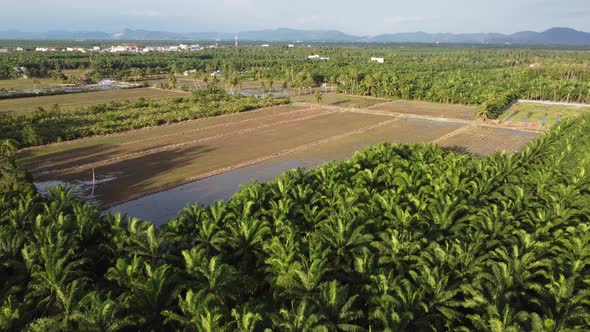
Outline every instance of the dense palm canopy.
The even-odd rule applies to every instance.
[[[177,218],[158,228],[146,222],[118,214],[101,217],[99,209],[78,200],[69,189],[56,188],[46,198],[36,194],[24,172],[4,153],[1,157],[8,170],[0,176],[0,224],[0,330],[150,331],[155,330],[218,331],[313,331],[431,331],[435,330],[484,331],[538,331],[583,330],[590,328],[590,173],[590,115],[563,122],[518,153],[475,157],[457,154],[432,145],[378,145],[356,154],[351,160],[327,164],[310,172],[291,170],[272,182],[247,186],[227,202],[219,202],[209,207],[189,206]]]
[[[587,78],[590,73],[588,52],[515,48],[499,49],[495,48],[444,46],[408,46],[386,47],[373,45],[368,47],[327,46],[308,48],[259,47],[247,46],[239,48],[210,49],[199,52],[133,54],[80,54],[57,52],[14,52],[0,56],[0,79],[18,77],[20,73],[13,68],[24,67],[35,77],[63,77],[62,70],[83,69],[96,81],[106,77],[134,81],[138,78],[171,80],[170,74],[192,70],[206,79],[212,71],[222,70],[222,77],[212,77],[233,91],[245,79],[258,79],[263,91],[278,81],[301,92],[325,82],[338,87],[339,92],[390,98],[478,105],[481,117],[496,118],[507,105],[519,98],[571,102],[590,103],[590,87]],[[307,58],[312,53],[329,57],[330,61],[314,61]],[[371,63],[368,59],[377,55],[386,59],[385,64]],[[173,87],[177,82],[169,82],[168,86]]]

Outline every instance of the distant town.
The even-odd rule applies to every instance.
[[[182,44],[170,46],[141,46],[134,44],[128,44],[124,45],[116,45],[108,47],[102,47],[97,46],[89,47],[82,47],[78,46],[68,47],[48,47],[50,46],[31,48],[20,47],[8,48],[0,48],[0,53],[6,53],[11,51],[22,52],[26,51],[43,52],[76,52],[87,53],[91,52],[110,53],[132,52],[133,53],[164,52],[193,51],[199,51],[208,48],[217,48],[224,47],[217,44],[212,44],[207,46],[203,46],[196,44],[190,45],[186,44]]]
[[[76,46],[64,47],[41,46],[37,47],[6,47],[0,48],[0,53],[17,52],[72,52],[89,53],[93,52],[104,53],[120,53],[125,52],[138,53],[161,52],[200,51],[206,49],[224,48],[226,46],[215,43],[204,46],[197,44],[186,44],[159,46],[142,46],[135,44],[130,44],[116,45],[104,47],[97,46],[87,47]],[[309,59],[330,60],[326,57],[321,57],[318,55],[311,55]],[[296,44],[286,44],[285,47],[290,48],[294,48]],[[262,44],[258,47],[270,47],[270,44]],[[310,48],[312,45],[301,45],[301,47],[306,47]],[[299,40],[295,43],[301,43]]]

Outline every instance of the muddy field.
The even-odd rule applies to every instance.
[[[196,179],[203,175],[246,163],[267,159],[287,151],[295,150],[309,145],[343,136],[355,131],[371,127],[393,119],[387,117],[309,109],[287,111],[282,114],[260,115],[256,120],[232,124],[221,127],[215,126],[211,128],[204,127],[194,130],[187,128],[183,131],[154,139],[128,138],[127,142],[95,145],[89,144],[88,140],[80,147],[70,143],[62,152],[40,154],[39,157],[27,156],[27,150],[19,155],[26,158],[22,162],[34,175],[37,181],[60,181],[72,183],[79,179],[91,179],[93,167],[98,179],[116,176],[114,180],[103,183],[97,187],[95,193],[99,202],[106,204],[123,200],[141,193],[150,192]]]
[[[342,107],[353,108],[358,109],[363,108],[367,108],[374,105],[382,103],[389,101],[385,99],[374,98],[370,97],[354,96],[339,94],[323,94],[321,105],[332,105]],[[290,99],[295,102],[300,102],[315,103],[315,96],[312,94],[308,95],[300,96],[295,96]]]
[[[383,142],[402,143],[421,143],[434,142],[461,152],[483,154],[502,150],[515,151],[538,134],[508,129],[494,128],[463,120],[439,120],[418,114],[412,116],[393,112],[374,111],[369,109],[345,110],[339,107],[287,105],[248,112],[134,131],[121,134],[86,139],[20,151],[18,156],[22,164],[33,173],[37,181],[49,184],[66,183],[80,186],[82,194],[88,197],[91,191],[93,169],[96,179],[93,201],[101,206],[108,206],[187,183],[244,167],[251,169],[258,164],[273,160],[291,165],[299,160],[304,165],[318,165],[327,161],[346,158],[366,146]]]
[[[161,99],[186,96],[188,93],[177,91],[170,91],[151,88],[137,88],[133,89],[127,89],[81,93],[35,97],[7,99],[0,100],[0,113],[16,113],[33,111],[39,107],[41,107],[47,110],[52,108],[54,104],[58,104],[61,109],[69,109],[79,107],[90,106],[113,101],[119,101],[139,99],[140,97],[151,99]]]
[[[444,104],[424,102],[408,101],[393,101],[391,102],[381,103],[368,108],[375,110],[384,111],[407,114],[414,114],[432,117],[443,118],[447,118],[467,120],[476,120],[476,111],[475,107],[469,106]]]
[[[442,139],[436,142],[436,143],[442,146],[458,152],[480,155],[489,154],[498,151],[504,151],[513,152],[517,151],[523,146],[539,135],[539,133],[514,130],[499,128],[474,126],[470,126],[454,135]]]

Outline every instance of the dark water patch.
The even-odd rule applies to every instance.
[[[152,222],[156,225],[160,225],[176,217],[181,210],[188,205],[199,203],[205,206],[210,205],[219,200],[225,200],[241,189],[241,184],[247,184],[253,181],[260,182],[269,181],[279,176],[286,171],[296,168],[312,169],[322,164],[324,160],[316,159],[295,160],[291,159],[273,159],[203,179],[150,195],[112,207],[105,211],[111,213],[120,212],[135,217]]]
[[[60,185],[73,188],[73,192],[84,201],[93,204],[98,204],[94,193],[94,189],[101,184],[116,180],[121,173],[119,172],[112,172],[114,173],[102,174],[96,174],[94,181],[91,176],[85,180],[77,180],[70,182],[55,180],[34,182],[34,184],[40,194],[44,195],[48,195],[48,189]]]
[[[540,121],[540,124],[545,124],[546,121],[548,117],[548,114],[547,113],[545,114],[544,115]]]
[[[529,112],[525,117],[522,122],[524,123],[528,123],[528,122],[530,118],[533,114],[532,112]]]
[[[512,121],[515,116],[521,112],[517,111],[513,113],[505,120],[508,121]]]

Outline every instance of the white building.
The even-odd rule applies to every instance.
[[[371,56],[371,61],[379,63],[384,63],[384,58],[372,57]]]
[[[113,46],[110,48],[110,52],[112,53],[125,52],[127,51],[127,47],[125,46]]]
[[[195,69],[190,69],[192,70],[188,70],[183,72],[183,76],[188,76],[193,75],[197,73],[197,70]]]
[[[294,48],[294,44],[288,44],[288,48]]]
[[[270,45],[268,44],[262,44],[261,47],[270,47]]]
[[[323,57],[319,55],[315,54],[317,55],[312,55],[308,56],[308,59],[313,60],[330,60],[330,58],[328,57]]]

